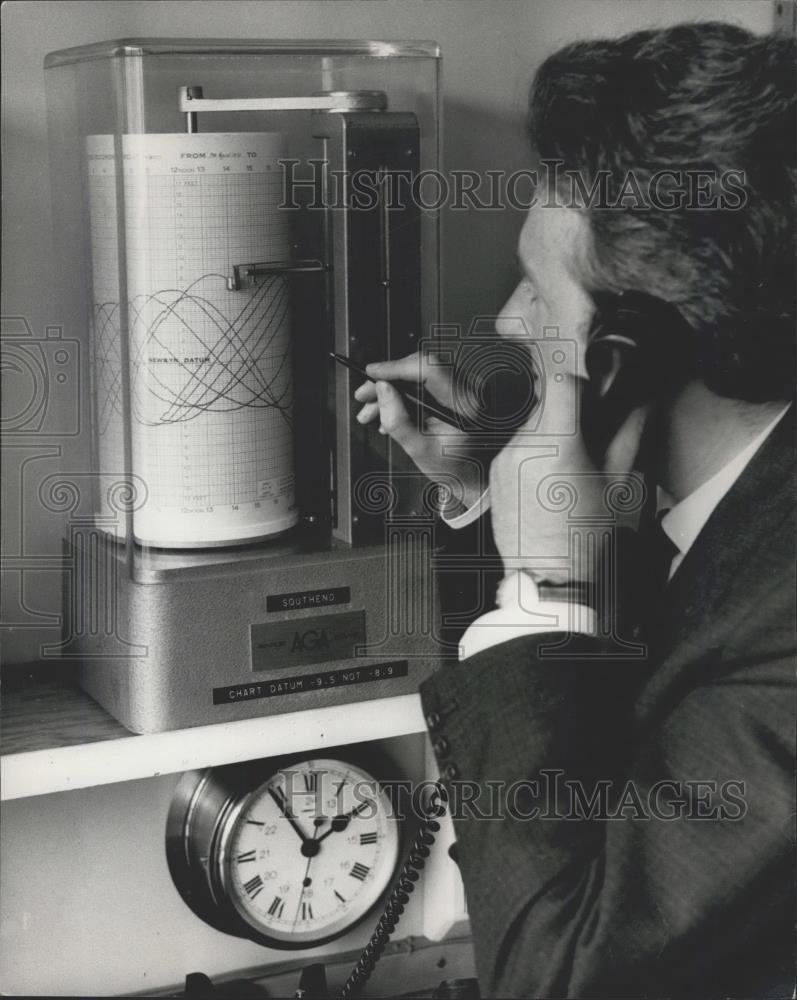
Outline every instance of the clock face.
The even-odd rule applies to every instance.
[[[225,822],[216,859],[217,873],[225,896],[240,916],[252,929],[278,946],[310,946],[340,935],[368,913],[390,883],[399,855],[399,830],[387,795],[372,776],[358,766],[340,760],[319,758],[302,761],[278,771],[239,801]]]

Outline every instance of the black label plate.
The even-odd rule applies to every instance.
[[[321,615],[281,622],[251,625],[251,654],[253,671],[287,669],[301,665],[348,659],[355,655],[355,646],[366,644],[365,611],[359,610]]]
[[[267,595],[266,602],[266,609],[268,613],[301,610],[351,603],[351,589],[347,586],[297,592]]]
[[[213,705],[228,704],[280,696],[321,691],[376,681],[389,681],[408,676],[408,662],[404,660],[365,666],[359,666],[337,670],[261,681],[216,688],[213,689]]]

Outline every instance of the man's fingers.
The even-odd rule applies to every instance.
[[[379,404],[376,402],[369,402],[359,411],[356,417],[357,421],[362,424],[367,424],[379,416],[380,412]]]
[[[450,365],[436,364],[427,356],[417,352],[404,358],[370,364],[365,368],[368,375],[376,379],[390,381],[400,380],[423,386],[440,402],[447,406],[451,406],[452,396],[452,374]]]
[[[376,390],[375,383],[371,381],[367,381],[356,389],[352,396],[359,402],[366,403],[376,399]]]
[[[421,356],[417,352],[400,359],[390,360],[368,364],[366,368],[367,374],[373,378],[383,380],[404,380],[419,383],[423,381],[423,374]]]
[[[379,380],[376,386],[381,428],[411,456],[416,451],[421,435],[409,415],[400,395],[389,382]]]

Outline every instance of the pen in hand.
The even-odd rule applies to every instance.
[[[479,423],[459,415],[454,411],[436,402],[432,402],[426,397],[418,394],[410,389],[400,388],[394,385],[404,400],[413,404],[424,415],[433,417],[455,428],[468,431],[483,429]],[[356,364],[346,357],[334,352],[329,352],[329,356],[337,362],[371,382],[376,383],[377,379],[373,378],[366,373],[365,369]]]

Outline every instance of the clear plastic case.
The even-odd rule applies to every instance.
[[[175,41],[131,40],[52,53],[46,60],[61,299],[80,338],[91,392],[93,503],[97,526],[136,546],[139,562],[150,548],[170,552],[238,545],[311,532],[322,546],[325,533],[350,543],[370,541],[352,504],[351,451],[365,450],[356,472],[385,468],[384,446],[350,422],[349,376],[330,369],[330,349],[364,362],[405,351],[436,318],[438,233],[436,214],[395,206],[352,209],[353,190],[342,171],[353,171],[380,196],[378,172],[426,171],[438,168],[438,51],[434,43]],[[232,288],[236,266],[262,265]],[[418,149],[399,149],[396,140],[412,136],[414,124]],[[373,265],[392,250],[392,274]],[[206,109],[186,113],[181,98]],[[366,131],[369,150],[363,154],[358,133]]]
[[[428,567],[417,562],[419,530],[427,545],[433,518],[426,484],[386,438],[356,422],[352,392],[361,379],[329,358],[334,351],[358,364],[411,353],[437,322],[439,270],[438,213],[419,208],[412,183],[439,166],[439,50],[434,43],[187,40],[126,40],[51,53],[45,60],[54,200],[56,314],[81,347],[83,410],[91,439],[89,467],[70,491],[67,547],[73,562],[60,655],[79,656],[87,689],[133,729],[163,728],[219,719],[217,690],[230,691],[273,663],[255,650],[254,630],[264,625],[263,595],[316,594],[309,604],[285,605],[306,615],[325,602],[326,592],[349,593],[346,603],[364,613],[359,639],[380,638],[369,658],[433,655],[428,635],[408,637],[407,621],[433,621]],[[289,701],[234,704],[229,696],[224,717],[285,710]],[[349,648],[330,653],[325,659],[352,662]],[[406,603],[416,592],[424,607],[410,613]],[[319,662],[313,652],[285,663]]]

